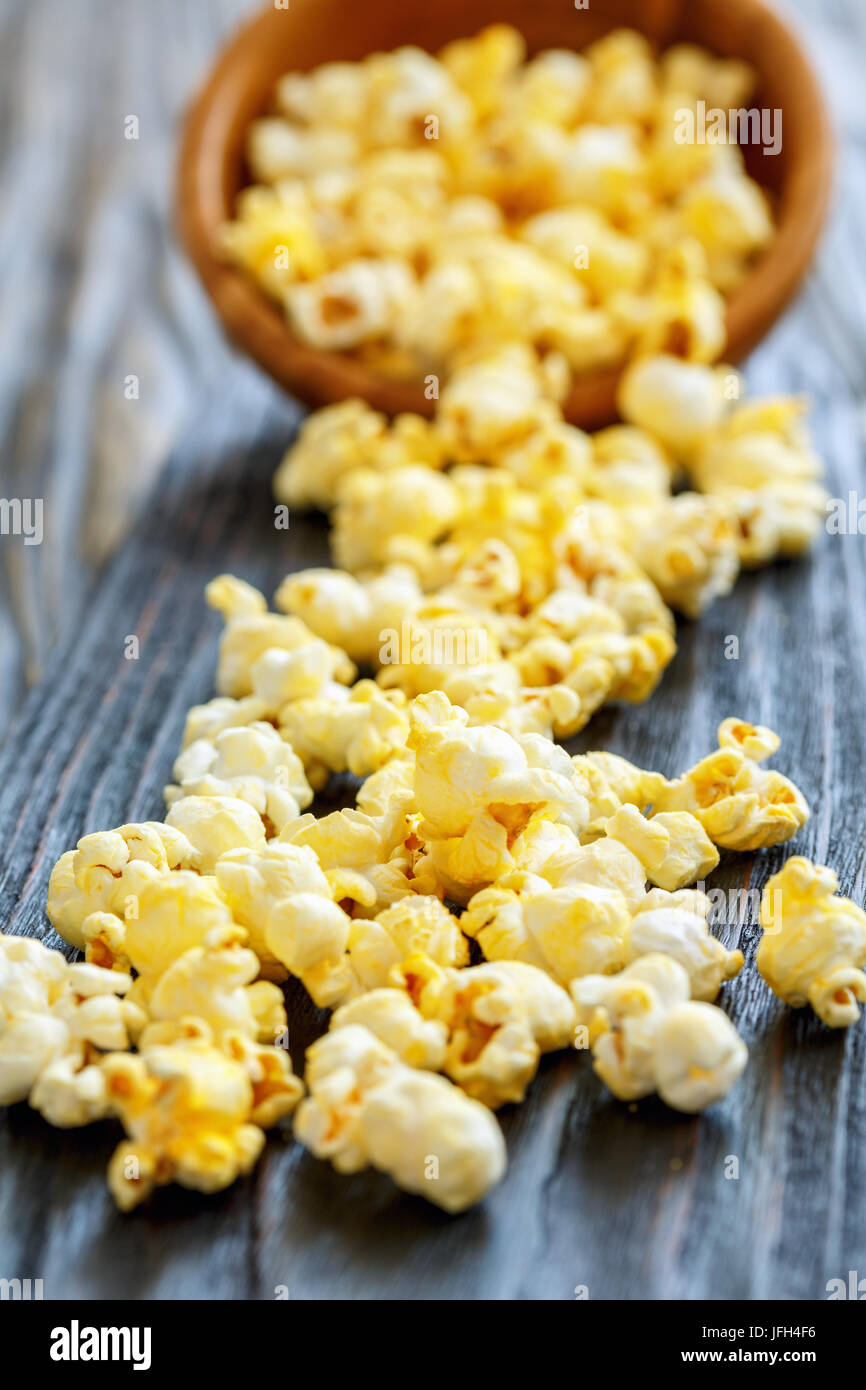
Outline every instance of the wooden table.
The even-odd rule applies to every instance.
[[[43,910],[50,866],[85,831],[157,816],[187,707],[211,694],[218,622],[201,601],[205,581],[228,568],[271,591],[286,570],[327,560],[325,523],[299,519],[288,534],[273,530],[269,477],[299,418],[295,407],[226,349],[165,225],[174,122],[219,35],[243,7],[223,0],[7,2],[0,7],[0,156],[3,160],[0,430],[6,495],[45,496],[46,542],[38,548],[3,539],[2,708],[18,707],[0,758],[3,930],[52,938]],[[631,1110],[611,1099],[579,1054],[547,1059],[525,1105],[501,1113],[511,1161],[507,1177],[480,1209],[452,1220],[373,1174],[343,1179],[285,1137],[273,1136],[253,1177],[213,1200],[168,1189],[131,1217],[117,1215],[104,1187],[104,1168],[118,1134],[110,1124],[64,1134],[22,1106],[0,1114],[0,1277],[43,1278],[46,1298],[267,1298],[286,1285],[291,1298],[573,1298],[580,1285],[594,1298],[824,1298],[827,1279],[866,1274],[866,1024],[833,1034],[809,1014],[786,1011],[755,974],[755,905],[747,899],[721,931],[726,944],[740,943],[748,963],[722,998],[751,1049],[750,1067],[729,1100],[698,1119],[679,1116],[650,1100]],[[785,741],[775,763],[801,784],[815,810],[795,849],[835,867],[845,892],[864,902],[866,577],[863,537],[825,537],[811,560],[747,577],[699,623],[681,627],[679,654],[650,703],[601,714],[572,748],[606,747],[673,775],[710,748],[718,719],[732,712],[779,728]],[[806,292],[747,367],[752,391],[807,390],[817,399],[813,425],[835,496],[862,489],[866,383],[866,276],[862,263],[865,109],[860,72],[865,17],[857,0],[834,4],[800,3],[848,139],[835,219]],[[758,890],[791,849],[729,858],[712,883]],[[295,1062],[322,1023],[298,988],[288,995]],[[123,118],[140,115],[141,140],[124,142]],[[21,703],[21,680],[27,669],[43,676]],[[139,637],[139,660],[124,658],[125,637]],[[725,659],[726,636],[739,636],[739,660]],[[129,374],[140,378],[139,400],[124,399]],[[116,550],[100,570],[107,536]]]

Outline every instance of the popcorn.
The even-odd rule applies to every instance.
[[[11,1105],[26,1099],[52,1124],[59,1127],[79,1126],[105,1117],[110,1110],[99,1062],[100,1052],[128,1048],[145,1021],[142,1011],[123,997],[133,984],[130,976],[88,964],[69,964],[59,952],[47,950],[38,940],[0,934],[0,1105]]]
[[[666,603],[692,618],[699,616],[715,599],[730,592],[739,572],[738,544],[732,510],[721,498],[693,493],[682,493],[659,504],[636,532],[631,547],[632,554],[655,584]]]
[[[408,958],[398,972],[424,1018],[446,1024],[448,1044],[440,1066],[466,1093],[493,1109],[510,1102],[520,1102],[536,1071],[541,1052],[567,1047],[572,1039],[575,1017],[569,996],[542,971],[531,965],[512,960],[454,970],[444,970],[421,954]]]
[[[277,834],[313,800],[313,792],[304,775],[303,764],[294,751],[268,723],[255,721],[248,725],[224,729],[212,739],[201,738],[189,744],[177,759],[173,772],[176,783],[166,788],[166,803],[170,807],[183,797],[198,796],[238,797],[251,805],[264,821],[265,833]]]
[[[260,847],[231,849],[222,854],[215,864],[216,880],[235,920],[248,930],[250,947],[258,957],[264,974],[271,979],[285,979],[288,972],[299,976],[321,1008],[329,1006],[330,977],[337,976],[337,993],[342,986],[339,975],[348,941],[350,919],[332,898],[332,890],[312,848],[273,841]]]
[[[724,301],[774,234],[769,205],[734,148],[674,141],[675,113],[712,93],[736,109],[755,82],[751,70],[687,45],[657,58],[642,34],[614,30],[581,53],[547,49],[526,60],[524,37],[513,28],[496,24],[431,56],[413,45],[282,77],[275,92],[277,112],[250,125],[246,153],[255,184],[242,191],[220,241],[225,254],[283,306],[296,335],[316,348],[349,352],[370,368],[407,380],[453,376],[492,347],[543,369],[555,353],[559,395],[565,395],[570,377],[623,364],[636,354],[662,350],[697,361],[711,361],[724,344]],[[532,431],[546,414],[524,378],[505,391],[481,376],[474,391],[443,399],[451,442],[460,441],[459,460],[504,448],[514,428]],[[328,504],[347,455],[343,445],[360,422],[356,402],[336,407],[319,481],[307,446],[280,474],[287,496]],[[370,411],[356,438],[383,428]]]
[[[287,843],[308,847],[313,850],[337,901],[351,904],[352,915],[374,915],[412,892],[413,858],[409,843],[414,836],[414,818],[408,807],[412,797],[397,789],[391,802],[379,815],[351,808],[322,817],[304,816],[287,828],[282,838]]]
[[[595,839],[581,845],[567,828],[542,820],[529,825],[515,845],[514,858],[516,868],[538,875],[554,888],[590,884],[600,888],[611,889],[621,895],[630,911],[634,911],[645,897],[646,870],[637,855],[617,838]]]
[[[331,772],[351,771],[356,776],[364,777],[384,766],[405,744],[410,731],[405,696],[399,691],[384,691],[372,681],[360,681],[338,697],[301,699],[286,705],[279,712],[279,732],[298,754],[314,785],[322,786]],[[283,826],[292,818],[286,816]]]
[[[134,904],[143,885],[152,878],[180,870],[200,868],[200,855],[181,829],[155,822],[125,824],[115,830],[90,834],[79,840],[76,850],[66,852],[55,865],[49,883],[47,914],[52,925],[71,946],[84,950],[83,926],[86,918],[93,912],[107,912],[123,917],[130,904]]]
[[[785,1002],[796,1009],[809,1004],[821,1020],[831,1028],[845,1027],[859,1019],[858,1003],[866,1002],[866,913],[847,898],[837,896],[838,878],[829,868],[817,866],[798,855],[787,860],[782,869],[768,880],[762,896],[760,918],[763,931],[756,958],[758,969],[769,987]]]
[[[647,820],[634,805],[624,804],[603,824],[607,835],[628,847],[640,860],[650,881],[657,886],[673,892],[706,877],[719,863],[719,854],[697,818],[688,812],[662,812]]]
[[[441,1070],[445,1061],[448,1039],[448,1025],[439,1018],[427,1019],[421,1014],[408,994],[398,988],[380,987],[359,996],[340,1006],[331,1017],[330,1026],[332,1032],[344,1027],[362,1026],[393,1052],[407,1065],[433,1071]]]
[[[488,355],[456,372],[442,391],[436,414],[436,423],[447,450],[459,462],[485,461],[524,442],[534,431],[556,419],[557,411],[545,393],[543,377],[527,351],[512,345]]]
[[[146,1050],[155,1023],[178,1022],[187,1016],[192,1016],[208,1025],[213,1033],[215,1042],[221,1046],[224,1034],[239,1034],[253,1041],[272,1041],[285,1031],[287,1023],[282,994],[277,986],[264,980],[258,981],[259,961],[255,953],[244,945],[248,934],[240,927],[216,927],[208,931],[201,945],[192,946],[171,962],[152,989],[148,1002],[148,1012],[151,1024],[144,1032],[141,1045]]]
[[[627,959],[630,918],[629,904],[617,889],[590,883],[575,883],[553,887],[535,874],[514,874],[474,895],[459,922],[463,931],[477,941],[488,960],[498,962],[521,962],[544,971],[562,985],[567,985],[577,976],[598,972],[606,974],[623,968]]]
[[[688,973],[691,998],[711,1003],[716,997],[722,982],[737,976],[745,959],[739,950],[729,951],[709,933],[704,912],[689,911],[682,905],[654,908],[649,904],[638,909],[632,920],[628,940],[628,961],[660,952],[678,961]]]
[[[251,670],[255,662],[271,648],[292,652],[308,644],[313,635],[301,620],[268,613],[264,597],[252,586],[232,576],[223,575],[209,583],[206,589],[207,602],[223,615],[226,625],[220,644],[217,687],[221,695],[239,698],[253,694]],[[334,678],[350,682],[355,676],[354,666],[343,653],[334,652]]]
[[[621,379],[618,392],[619,409],[627,422],[644,430],[680,458],[687,458],[721,425],[725,412],[725,379],[728,371],[726,367],[711,368],[669,355],[662,354],[638,359],[627,368]]]
[[[82,933],[87,959],[114,969],[134,969],[138,975],[129,997],[148,1008],[152,989],[171,964],[190,948],[202,945],[210,931],[233,928],[232,916],[214,878],[180,870],[173,873],[152,876],[141,884],[136,895],[127,902],[125,916],[96,911],[84,919]]]
[[[420,952],[442,967],[461,967],[468,964],[469,950],[459,922],[436,896],[421,894],[410,894],[380,912],[373,918],[357,918],[352,921],[348,940],[349,964],[354,978],[349,990],[354,993],[383,987],[391,982],[391,971],[410,956]]]
[[[192,707],[187,714],[182,741],[182,750],[200,740],[212,741],[226,729],[242,727],[264,719],[268,712],[267,702],[253,695],[237,699],[228,696],[216,697],[203,704]]]
[[[450,896],[466,901],[474,889],[492,881],[513,864],[511,845],[534,816],[543,815],[581,829],[588,821],[588,805],[568,757],[538,736],[524,735],[519,740],[490,726],[467,728],[467,715],[441,695],[421,696],[412,704],[409,746],[416,754],[414,787],[417,808],[423,818],[418,834],[430,851],[436,875]]]
[[[391,330],[401,305],[412,293],[413,280],[410,268],[397,258],[359,258],[321,276],[315,281],[290,285],[285,291],[284,302],[292,327],[303,342],[318,349],[344,350],[381,336]]]
[[[359,570],[411,557],[414,552],[443,535],[456,518],[459,504],[453,484],[446,476],[417,465],[409,465],[386,474],[380,474],[372,470],[356,469],[346,477],[340,487],[334,520],[333,549],[337,564],[350,570]]]
[[[243,190],[238,199],[236,220],[220,229],[219,248],[225,256],[255,276],[271,295],[279,297],[295,279],[307,279],[321,276],[327,268],[327,258],[317,230],[313,207],[302,186],[284,186],[277,189],[257,185]],[[255,146],[254,158],[263,177],[271,177],[271,172],[297,152],[291,149],[291,130],[284,122],[260,122],[251,144]]]
[[[719,730],[720,748],[660,791],[655,802],[658,811],[689,811],[699,820],[710,839],[721,847],[738,850],[753,850],[784,842],[793,837],[805,823],[810,813],[803,795],[795,785],[779,773],[761,768],[759,764],[773,750],[772,741],[765,743],[751,726],[739,720],[725,720]],[[751,747],[757,756],[750,757],[744,747]]]
[[[420,416],[409,414],[399,415],[391,422],[363,401],[353,398],[312,413],[301,424],[296,441],[287,451],[274,478],[274,490],[277,498],[291,506],[316,506],[327,509],[334,503],[341,481],[358,466],[386,472],[420,462],[431,469],[441,467],[444,462],[444,446],[435,428]]]
[[[420,607],[423,597],[417,578],[411,570],[392,566],[371,579],[361,581],[340,570],[326,569],[307,570],[288,575],[279,586],[275,598],[276,606],[285,612],[297,615],[324,639],[341,647],[357,662],[369,665],[377,664],[382,629],[399,629],[402,621]]]
[[[638,291],[643,283],[649,270],[649,255],[646,246],[635,238],[623,234],[598,210],[588,205],[552,209],[537,215],[524,224],[521,233],[523,239],[576,273],[580,282],[585,284],[595,296],[602,298],[618,290]],[[585,248],[585,266],[576,269],[575,262],[579,257],[579,248]]]
[[[307,1050],[308,1097],[300,1104],[295,1119],[295,1136],[318,1157],[329,1159],[337,1171],[350,1174],[371,1166],[390,1175],[401,1188],[420,1195],[450,1213],[461,1212],[482,1198],[504,1174],[507,1158],[501,1132],[489,1110],[443,1078],[405,1065],[396,1054],[360,1025],[351,1025],[326,1034]]]
[[[119,1207],[126,1212],[146,1199],[155,1187],[172,1182],[206,1193],[218,1192],[252,1169],[264,1145],[264,1132],[252,1119],[257,1108],[254,1084],[244,1063],[218,1049],[206,1024],[193,1019],[187,1035],[172,1043],[152,1044],[135,1055],[112,1052],[101,1064],[112,1109],[121,1121],[129,1138],[118,1146],[109,1164],[108,1184]],[[300,1083],[284,1111],[299,1097]]]
[[[712,1004],[689,1001],[689,979],[683,967],[669,955],[649,954],[638,959],[617,976],[590,975],[574,981],[571,987],[579,1026],[586,1029],[596,1072],[620,1100],[635,1101],[656,1091],[669,1106],[693,1114],[723,1099],[741,1075],[747,1059],[747,1049],[725,1014]]]
[[[173,801],[166,817],[166,825],[180,830],[194,848],[201,871],[206,874],[212,873],[217,859],[228,849],[238,847],[258,848],[264,845],[267,833],[261,817],[249,802],[232,795],[209,794],[205,795],[185,795]]]

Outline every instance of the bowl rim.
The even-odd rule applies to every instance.
[[[222,259],[214,249],[217,229],[232,211],[226,187],[227,164],[243,158],[240,148],[228,155],[228,111],[237,108],[237,70],[253,71],[260,40],[273,22],[273,4],[251,16],[223,46],[184,116],[175,184],[176,217],[181,239],[230,339],[301,403],[314,408],[356,396],[390,416],[406,411],[431,417],[436,406],[420,385],[385,376],[339,352],[312,348],[294,335],[282,310],[245,272]],[[829,209],[835,160],[835,136],[821,84],[794,27],[764,0],[740,0],[755,22],[771,26],[786,50],[787,84],[800,87],[800,99],[811,109],[793,195],[782,208],[774,239],[726,303],[727,344],[721,360],[736,364],[766,335],[798,290],[811,263]],[[562,408],[566,419],[589,430],[617,420],[616,392],[625,364],[576,377]]]

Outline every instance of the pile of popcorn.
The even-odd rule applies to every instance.
[[[414,46],[284,76],[276,87],[272,114],[251,124],[246,157],[253,181],[237,199],[234,219],[222,228],[221,251],[282,305],[297,338],[317,349],[346,353],[375,371],[416,382],[430,372],[449,375],[456,365],[505,341],[519,342],[566,379],[621,364],[635,355],[669,351],[694,362],[712,362],[724,348],[725,301],[775,234],[766,193],[748,175],[736,143],[679,143],[678,122],[700,102],[727,111],[747,106],[756,78],[748,65],[681,43],[656,57],[647,39],[633,30],[617,29],[583,51],[545,50],[527,60],[524,38],[512,27],[498,24],[448,45],[435,57]]]
[[[523,1099],[545,1051],[588,1050],[597,1075],[625,1102],[656,1094],[672,1108],[694,1113],[724,1098],[744,1070],[748,1050],[716,998],[744,963],[709,930],[710,899],[702,887],[724,851],[751,853],[790,841],[810,816],[802,791],[766,763],[780,745],[772,730],[730,717],[718,727],[718,746],[677,776],[641,768],[606,750],[571,756],[554,740],[578,730],[605,699],[644,700],[674,652],[674,608],[693,615],[731,587],[739,567],[806,549],[820,522],[823,495],[796,401],[740,403],[733,373],[661,356],[638,359],[623,378],[623,424],[591,438],[563,423],[540,366],[516,343],[453,373],[432,423],[409,415],[390,423],[357,400],[312,415],[278,471],[276,492],[292,504],[333,508],[334,555],[345,568],[289,575],[271,613],[258,590],[227,574],[209,584],[207,600],[224,615],[215,698],[190,710],[163,820],[85,835],[52,872],[47,916],[83,963],[24,938],[0,936],[0,1104],[27,1100],[52,1124],[71,1127],[114,1116],[126,1132],[109,1165],[110,1191],[125,1210],[167,1182],[216,1192],[253,1168],[270,1128],[293,1113],[296,1139],[345,1174],[372,1166],[450,1213],[468,1208],[503,1176],[507,1158],[495,1110]],[[866,913],[840,896],[832,871],[794,856],[767,882],[757,969],[780,998],[837,1028],[853,1023],[866,996]],[[303,1081],[292,1072],[282,983],[293,976],[331,1019],[308,1050]],[[361,778],[355,806],[317,818],[306,809],[334,773]],[[434,635],[483,635],[483,661],[437,655]],[[410,642],[395,661],[382,651],[382,632],[394,627]]]
[[[214,698],[190,710],[161,820],[86,834],[52,871],[47,916],[81,962],[25,938],[0,935],[0,1105],[26,1101],[57,1127],[115,1118],[126,1133],[109,1163],[109,1189],[126,1210],[168,1182],[213,1193],[252,1170],[270,1128],[292,1116],[297,1141],[345,1174],[372,1167],[450,1213],[471,1207],[504,1175],[507,1155],[495,1110],[522,1101],[546,1051],[588,1051],[598,1077],[624,1102],[652,1095],[688,1114],[723,1100],[744,1070],[748,1050],[716,998],[745,962],[711,932],[705,881],[725,851],[750,854],[791,841],[810,816],[804,795],[786,775],[764,766],[780,745],[772,730],[730,717],[718,727],[718,746],[685,771],[643,769],[606,750],[571,756],[561,746],[607,701],[645,701],[676,652],[676,613],[692,619],[732,588],[740,570],[805,553],[824,523],[826,494],[796,399],[745,400],[739,375],[717,361],[724,344],[724,301],[774,231],[766,201],[732,145],[676,143],[673,113],[698,101],[738,108],[754,81],[746,66],[679,45],[657,60],[639,34],[618,30],[585,51],[526,54],[516,31],[497,25],[432,57],[411,47],[282,79],[275,115],[253,125],[248,155],[254,178],[224,234],[225,251],[283,303],[298,336],[402,376],[444,372],[432,419],[406,414],[391,421],[354,399],[308,418],[274,479],[278,503],[330,512],[335,567],[289,574],[269,607],[258,589],[230,574],[212,580],[206,599],[224,618]],[[866,996],[866,913],[841,896],[832,870],[793,856],[764,888],[757,968],[776,995],[836,1028],[855,1022]],[[617,425],[591,436],[565,422],[561,406],[575,374],[624,362]],[[283,983],[293,976],[328,1016],[299,1077],[293,1073]],[[360,779],[354,807],[317,817],[307,809],[336,773]]]

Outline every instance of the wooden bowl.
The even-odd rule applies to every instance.
[[[433,52],[454,37],[472,34],[491,22],[509,22],[524,33],[531,53],[550,46],[580,49],[609,30],[623,25],[637,28],[662,47],[678,41],[696,41],[719,55],[745,58],[759,73],[759,88],[750,105],[782,109],[783,149],[774,157],[755,145],[746,150],[749,172],[775,195],[777,236],[728,303],[726,360],[740,360],[768,331],[800,284],[815,248],[829,201],[833,142],[828,116],[816,77],[797,39],[780,17],[759,0],[594,0],[586,10],[561,0],[382,0],[361,5],[355,0],[290,0],[290,9],[270,7],[248,23],[226,47],[185,120],[178,176],[179,223],[188,250],[230,336],[286,389],[312,407],[357,395],[389,414],[407,410],[430,416],[433,407],[420,386],[387,378],[338,353],[313,349],[294,337],[280,307],[241,272],[224,263],[214,251],[217,229],[231,215],[237,191],[248,181],[243,149],[248,124],[268,108],[277,79],[288,70],[308,70],[327,60],[357,60],[370,52],[412,43]],[[615,419],[616,370],[579,377],[564,406],[567,419],[586,428],[598,427]]]

